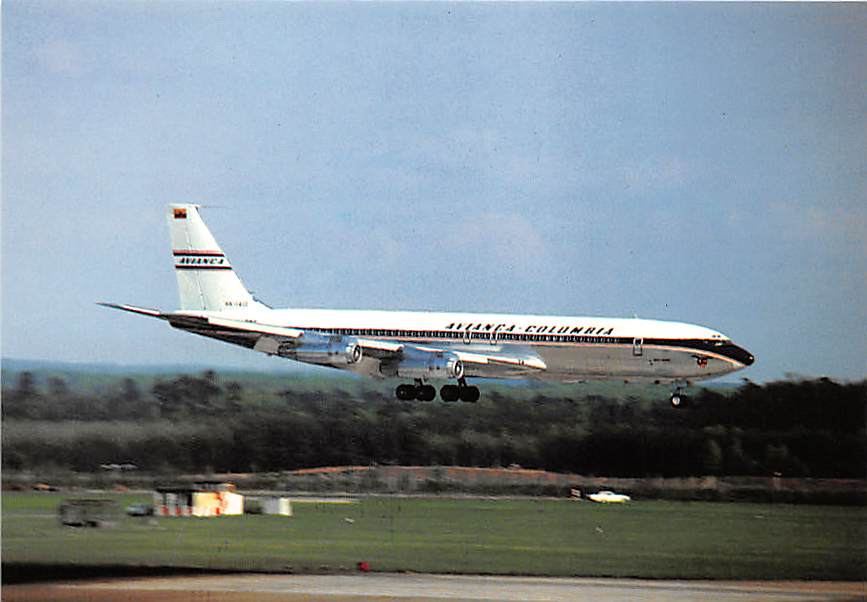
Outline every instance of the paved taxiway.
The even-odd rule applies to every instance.
[[[617,579],[588,579],[400,574],[360,574],[356,575],[241,575],[127,579],[30,586],[4,587],[4,600],[21,601],[28,600],[141,600],[145,601],[206,600],[213,602],[238,602],[250,600],[282,601],[435,600],[494,601],[558,601],[591,600],[595,602],[649,601],[780,602],[816,600],[867,600],[865,583],[664,581]]]

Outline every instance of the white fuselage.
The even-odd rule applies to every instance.
[[[269,309],[262,307],[251,314],[249,310],[238,314],[238,318],[264,325],[396,342],[471,353],[493,354],[505,352],[514,355],[540,358],[546,369],[526,376],[543,380],[569,382],[597,379],[614,379],[669,382],[703,380],[738,370],[752,362],[752,357],[719,332],[698,325],[654,320],[613,318],[399,311],[307,309]],[[363,361],[352,371],[373,376],[378,375],[377,364]],[[475,372],[470,367],[466,376],[488,376],[483,372]],[[729,350],[734,347],[743,353],[733,355]]]

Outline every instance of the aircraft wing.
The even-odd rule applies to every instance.
[[[406,357],[420,358],[429,355],[453,354],[463,363],[466,376],[497,378],[517,378],[531,376],[548,369],[541,357],[531,351],[519,351],[515,352],[499,349],[495,351],[479,350],[467,351],[445,346],[438,346],[406,344],[364,338],[358,340],[365,356],[375,358],[381,361],[399,362]]]

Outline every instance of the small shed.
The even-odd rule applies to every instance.
[[[271,496],[247,496],[245,499],[245,513],[250,514],[278,515],[291,517],[293,514],[291,502],[290,498]]]
[[[180,516],[213,517],[232,515],[240,515],[244,513],[243,495],[236,493],[234,485],[230,483],[208,482],[201,482],[190,485],[162,486],[157,488],[154,494],[154,504],[155,514],[159,516]]]
[[[260,500],[263,514],[273,515],[292,516],[293,514],[290,499],[283,497],[262,497]]]
[[[57,510],[61,524],[68,526],[103,527],[114,526],[120,518],[120,508],[114,501],[102,499],[72,499],[63,501]]]

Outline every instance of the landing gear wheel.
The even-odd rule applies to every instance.
[[[415,385],[406,384],[401,384],[396,387],[395,394],[398,400],[405,401],[415,400],[417,393]]]
[[[420,401],[428,402],[433,400],[436,396],[436,390],[433,386],[429,385],[423,385],[416,388],[416,398]]]
[[[688,400],[687,396],[681,393],[674,393],[671,397],[671,403],[672,407],[677,408],[682,408],[688,406]]]
[[[468,386],[460,388],[460,397],[461,401],[473,403],[478,401],[480,397],[480,393],[478,388],[474,386]]]
[[[443,385],[440,389],[440,395],[441,399],[445,402],[454,402],[458,400],[460,396],[460,388],[456,385]]]

